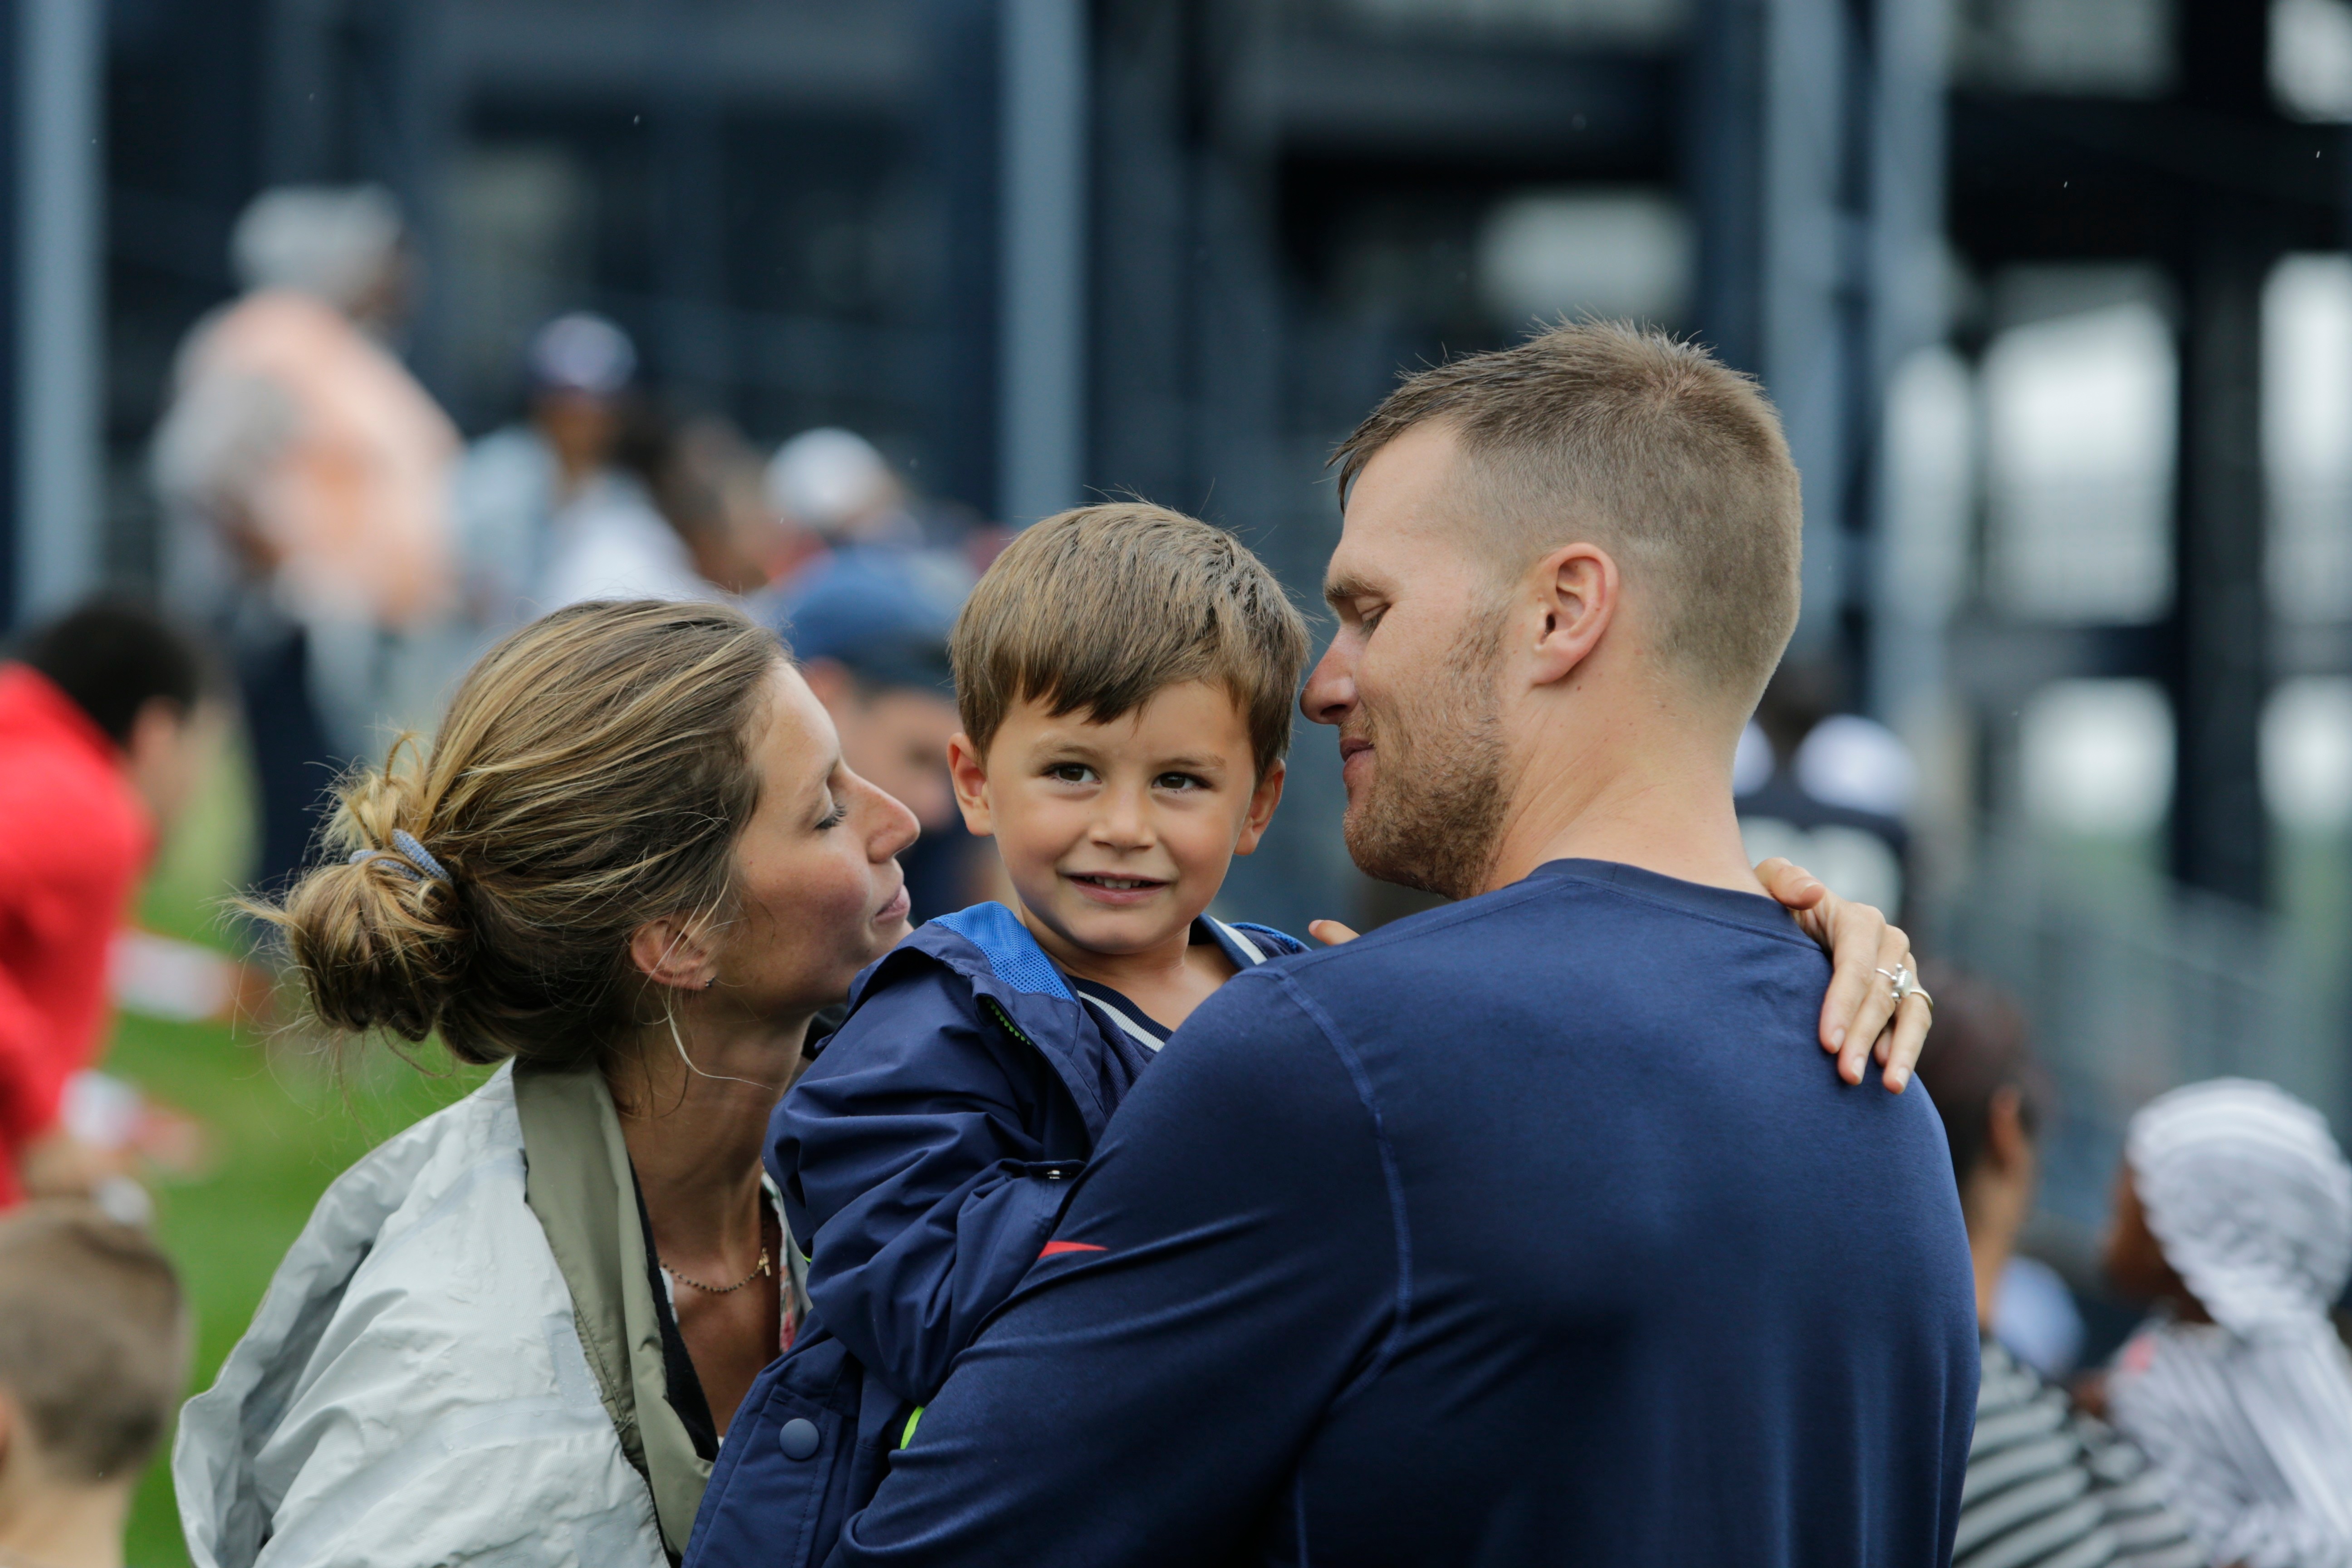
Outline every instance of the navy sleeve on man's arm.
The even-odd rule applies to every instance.
[[[833,1560],[838,1565],[1020,1563],[1026,1568],[1213,1562],[1288,1517],[1290,1472],[1325,1413],[1376,1367],[1402,1310],[1402,1240],[1379,1131],[1347,1061],[1273,975],[1236,979],[1181,1031],[1118,1111],[1044,1258],[958,1364],[866,1510],[852,1521]]]
[[[919,1404],[937,1389],[954,1356],[1013,1291],[1051,1233],[1072,1183],[1047,1175],[1044,1151],[1026,1126],[1003,1043],[972,1012],[970,998],[951,984],[926,980],[881,991],[863,1004],[774,1115],[771,1147],[796,1233],[809,1238],[809,1291],[821,1321],[867,1369],[901,1397]]]

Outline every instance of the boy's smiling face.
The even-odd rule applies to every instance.
[[[1257,779],[1245,715],[1224,687],[1194,680],[1163,688],[1135,710],[1108,723],[1090,722],[1083,710],[1053,717],[1044,700],[1025,700],[1009,709],[983,756],[960,733],[950,745],[950,766],[966,824],[975,835],[994,837],[1026,921],[1050,953],[1138,954],[1189,942],[1189,928],[1219,891],[1232,856],[1254,851],[1282,793],[1282,764]]]

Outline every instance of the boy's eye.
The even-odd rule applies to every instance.
[[[1055,782],[1076,784],[1093,782],[1093,770],[1086,765],[1073,763],[1052,764],[1046,771],[1046,776]]]
[[[1179,791],[1205,788],[1204,782],[1195,775],[1182,773],[1171,772],[1160,774],[1154,781],[1154,787],[1160,790]]]

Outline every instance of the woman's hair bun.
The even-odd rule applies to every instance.
[[[318,1018],[340,1031],[438,1038],[457,1061],[479,1065],[511,1059],[562,1071],[593,1066],[662,1015],[630,952],[631,934],[650,919],[720,910],[734,894],[735,843],[758,805],[760,780],[748,739],[766,711],[785,655],[774,634],[731,606],[631,600],[570,605],[520,628],[486,653],[460,682],[429,748],[404,741],[380,769],[354,773],[342,783],[324,858],[282,900],[246,908],[283,930]]]
[[[249,910],[280,928],[316,1016],[331,1026],[354,1032],[380,1029],[419,1042],[434,1031],[459,983],[467,943],[457,887],[416,863],[394,843],[395,831],[427,845],[419,781],[402,763],[404,748],[395,748],[389,768],[357,771],[338,786],[339,805],[325,837],[332,857],[303,876],[289,890],[281,908],[248,906]]]

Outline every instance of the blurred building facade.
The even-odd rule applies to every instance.
[[[228,294],[227,227],[254,192],[287,181],[381,181],[414,218],[422,284],[407,358],[468,435],[514,415],[527,335],[561,310],[597,310],[628,329],[664,397],[772,443],[817,425],[856,429],[931,500],[1015,525],[1095,494],[1131,490],[1234,526],[1310,604],[1339,521],[1323,459],[1402,369],[1585,310],[1691,331],[1763,380],[1783,411],[1807,485],[1807,612],[1792,657],[1903,740],[1917,766],[1902,844],[1921,936],[2024,989],[2076,1101],[2086,1173],[2132,1098],[2189,1072],[2242,1064],[2344,1112],[2352,1084],[2352,5],[2344,0],[0,0],[17,48],[4,99],[9,538],[0,604],[30,605],[86,578],[153,574],[154,508],[142,465],[176,342]],[[1236,867],[1231,905],[1294,928],[1362,897],[1338,836],[1338,776],[1310,732],[1267,848]],[[92,258],[81,292],[57,268]]]

